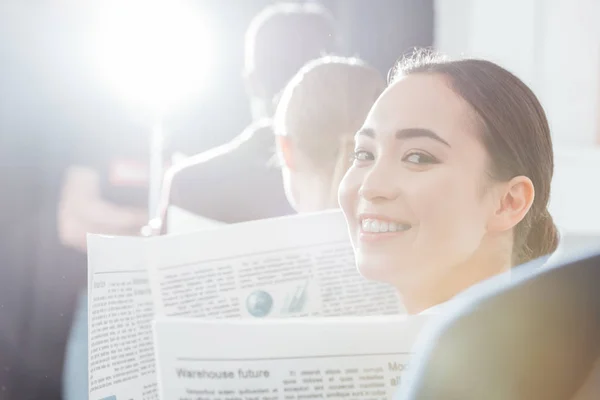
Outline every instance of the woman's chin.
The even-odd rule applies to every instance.
[[[373,281],[387,283],[399,289],[408,285],[415,284],[420,277],[414,273],[419,271],[414,268],[416,260],[410,259],[406,257],[401,258],[397,257],[394,258],[377,255],[369,255],[356,252],[356,263],[359,273],[366,279]]]
[[[359,272],[365,279],[394,285],[398,278],[398,267],[394,268],[394,264],[389,262],[377,262],[377,260],[368,260],[360,259],[360,256],[357,256],[357,267]]]

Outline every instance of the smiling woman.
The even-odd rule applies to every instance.
[[[553,166],[553,153],[549,129],[544,112],[535,95],[515,76],[493,63],[480,60],[447,61],[422,51],[412,58],[404,60],[395,68],[390,85],[375,103],[356,139],[353,164],[341,183],[339,194],[341,205],[347,219],[359,269],[365,277],[390,283],[397,287],[409,312],[417,313],[448,300],[479,281],[507,271],[513,266],[553,252],[558,242],[556,230],[547,209]]]

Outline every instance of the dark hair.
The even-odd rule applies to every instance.
[[[490,176],[496,180],[507,181],[517,176],[525,176],[532,180],[535,190],[535,197],[531,208],[525,217],[515,228],[512,262],[517,265],[553,252],[559,243],[558,232],[547,209],[554,166],[552,142],[548,122],[542,106],[532,91],[516,76],[499,66],[489,61],[475,59],[449,60],[433,52],[426,50],[417,50],[413,55],[401,59],[390,72],[387,79],[392,83],[397,77],[418,73],[440,74],[448,78],[452,89],[472,107],[482,124],[482,140],[491,158]]]
[[[385,79],[378,71],[360,59],[330,56],[308,62],[290,81],[284,90],[275,115],[275,134],[285,136],[289,136],[297,149],[305,155],[314,168],[331,176],[331,188],[330,205],[337,207],[338,203],[337,189],[343,176],[351,164],[349,156],[354,147],[354,134],[362,125],[372,105],[385,88]]]
[[[254,17],[246,33],[246,42],[245,46],[246,56],[246,75],[252,75],[253,80],[259,84],[262,92],[258,94],[265,100],[270,100],[279,93],[296,72],[307,62],[327,54],[335,52],[337,46],[336,29],[333,17],[329,11],[317,3],[278,3],[267,7]]]

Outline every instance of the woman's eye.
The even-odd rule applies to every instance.
[[[374,156],[373,153],[363,150],[357,150],[353,152],[352,159],[358,161],[370,161],[374,160]]]
[[[408,162],[414,164],[422,165],[427,164],[437,164],[438,160],[432,156],[428,154],[420,152],[412,152],[410,153],[404,157],[403,161]]]

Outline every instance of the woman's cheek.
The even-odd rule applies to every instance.
[[[356,207],[358,199],[358,193],[360,186],[360,180],[356,171],[352,166],[340,183],[338,191],[338,198],[340,206],[349,223],[354,223],[353,219],[356,214]]]

